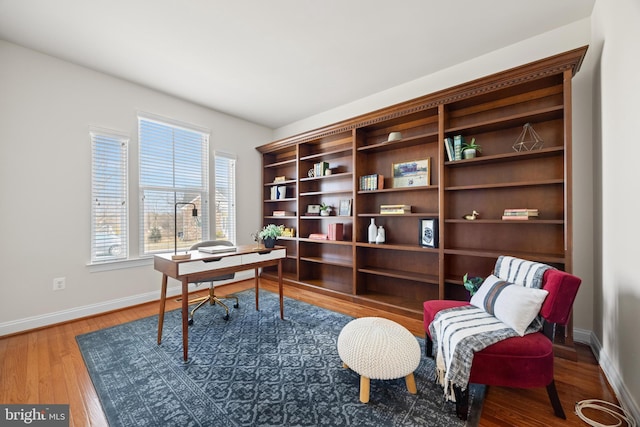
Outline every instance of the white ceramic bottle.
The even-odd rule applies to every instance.
[[[375,243],[380,244],[385,242],[386,237],[384,228],[381,225],[378,229],[376,238]]]
[[[375,219],[371,217],[371,221],[370,224],[368,228],[368,243],[374,243],[376,242],[377,234],[377,227],[375,223]]]

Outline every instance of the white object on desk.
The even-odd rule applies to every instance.
[[[218,245],[213,245],[211,246],[207,246],[199,247],[198,250],[202,252],[209,253],[231,252],[234,252],[238,249],[234,246]]]

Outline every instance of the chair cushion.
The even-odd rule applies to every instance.
[[[469,382],[489,385],[526,388],[547,386],[553,379],[553,346],[550,340],[540,332],[518,337],[509,338],[496,343],[474,354],[474,358],[469,378]]]
[[[428,300],[423,303],[423,324],[426,332],[430,337],[429,327],[438,312],[445,309],[467,305],[469,305],[469,302],[450,300]]]
[[[471,299],[470,303],[479,308],[494,316],[507,325],[515,330],[520,336],[524,335],[527,328],[539,313],[541,305],[548,293],[546,290],[525,287],[508,282],[493,275],[489,275]]]

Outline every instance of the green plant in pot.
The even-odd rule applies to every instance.
[[[467,159],[474,158],[476,157],[477,153],[481,153],[481,146],[479,145],[475,142],[475,138],[472,138],[470,142],[465,142],[462,147],[463,157],[463,158]]]
[[[326,204],[323,201],[320,206],[320,212],[321,216],[326,216],[330,215],[332,208],[331,206]]]
[[[266,248],[274,248],[277,237],[281,236],[284,230],[284,226],[282,225],[269,224],[262,229],[257,236],[264,242]]]
[[[477,291],[482,284],[484,280],[482,277],[468,277],[468,273],[463,276],[463,283],[464,287],[468,290],[471,296],[473,296]]]

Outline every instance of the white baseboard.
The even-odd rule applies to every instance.
[[[160,290],[155,291],[103,302],[51,313],[19,319],[12,321],[0,323],[0,337],[7,335],[23,332],[73,320],[82,318],[149,302],[160,300]],[[236,273],[235,278],[231,280],[217,282],[217,285],[251,279],[254,277],[254,270],[249,270]],[[173,297],[181,294],[181,285],[170,287],[167,288],[167,297]],[[197,289],[193,286],[193,290]]]
[[[594,332],[584,331],[589,333],[588,337],[589,339],[587,343],[591,346],[593,352],[600,365],[620,404],[634,420],[640,420],[640,409],[627,388],[621,375],[611,361],[607,354],[603,349],[601,344]],[[574,328],[574,340],[577,341],[576,336],[576,331]]]

